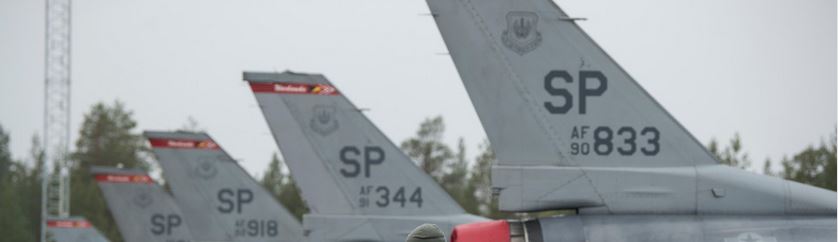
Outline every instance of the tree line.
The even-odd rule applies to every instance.
[[[89,173],[90,166],[111,166],[142,169],[149,171],[152,167],[150,151],[140,132],[130,110],[118,101],[111,104],[101,103],[94,104],[85,115],[72,151],[69,155],[69,168],[71,175],[71,215],[84,216],[98,229],[113,242],[123,241],[102,195]],[[498,211],[496,201],[492,195],[490,180],[490,168],[496,157],[486,139],[482,141],[475,155],[469,155],[463,138],[459,138],[457,144],[451,145],[444,142],[445,124],[441,116],[426,118],[419,126],[415,135],[401,142],[399,147],[436,181],[469,213],[492,218],[507,218],[520,215]],[[0,124],[0,232],[7,241],[38,241],[40,230],[41,174],[45,166],[44,150],[38,136],[33,136],[29,153],[24,159],[14,159],[10,151],[8,133]],[[836,144],[834,133],[829,141],[810,146],[799,152],[776,161],[781,165],[779,170],[772,169],[772,160],[767,160],[761,172],[836,191]],[[294,182],[278,154],[269,154],[270,161],[268,166],[257,180],[299,219],[308,211]],[[714,139],[707,144],[708,150],[722,163],[744,169],[751,169],[751,159],[744,150],[741,138],[736,134],[723,146]],[[198,123],[190,118],[186,129],[195,129]],[[57,182],[54,174],[47,182]]]

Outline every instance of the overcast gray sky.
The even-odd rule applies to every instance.
[[[366,113],[396,144],[413,134],[425,116],[443,115],[447,124],[446,140],[453,145],[460,135],[467,140],[471,157],[485,135],[456,72],[440,36],[423,0],[418,0],[73,0],[72,140],[76,138],[83,115],[94,102],[120,100],[133,112],[140,129],[179,129],[191,115],[250,172],[261,174],[276,146],[248,87],[241,80],[242,70],[269,71],[291,70],[323,73],[358,106],[371,109]],[[558,0],[558,5],[571,15],[590,19],[579,24],[675,117],[704,144],[713,137],[726,140],[738,131],[759,168],[765,158],[777,159],[828,138],[836,128],[836,0],[618,0]],[[41,133],[43,108],[43,57],[44,1],[24,0],[0,0],[0,124],[11,133],[14,157],[25,158],[32,134]]]

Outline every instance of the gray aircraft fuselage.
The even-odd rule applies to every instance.
[[[577,215],[543,218],[526,222],[495,221],[457,226],[452,236],[454,242],[567,241],[720,241],[728,242],[836,241],[836,192],[774,177],[756,174],[724,165],[710,152],[576,23],[583,18],[566,14],[553,0],[426,0],[442,37],[490,142],[496,158],[492,168],[492,187],[497,196],[498,210],[512,212],[528,212],[575,209]]]
[[[527,241],[537,242],[544,241],[556,242],[563,241],[628,241],[645,242],[694,241],[751,242],[804,241],[836,241],[836,221],[834,216],[811,216],[709,215],[582,215],[545,218],[524,222],[524,227],[528,227]]]
[[[308,241],[316,241],[320,242],[327,241],[367,241],[390,242],[402,242],[413,229],[425,223],[431,223],[437,225],[447,236],[456,225],[486,221],[485,218],[468,214],[441,215],[427,216],[416,215],[412,216],[366,215],[338,215],[306,214],[303,225],[307,235]]]
[[[52,242],[109,242],[109,240],[102,235],[91,223],[82,217],[64,217],[60,218],[56,217],[47,219],[47,223],[46,240]]]
[[[459,224],[487,221],[488,219],[468,214],[427,174],[413,163],[411,159],[382,133],[323,75],[287,71],[282,73],[254,72],[244,72],[244,79],[249,82],[253,91],[287,163],[292,176],[311,212],[303,217],[303,228],[309,241],[339,241],[343,242],[362,241],[402,242],[414,228],[426,223],[437,224],[446,234]]]

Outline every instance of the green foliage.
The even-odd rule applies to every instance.
[[[0,180],[6,180],[5,178],[8,176],[13,162],[9,149],[8,145],[10,140],[8,134],[0,126]]]
[[[300,221],[302,221],[302,215],[309,211],[301,196],[299,191],[292,177],[285,174],[284,171],[287,168],[282,160],[274,153],[268,166],[267,172],[262,177],[260,183],[290,212]]]
[[[445,129],[444,120],[439,116],[425,119],[420,125],[415,137],[409,138],[401,143],[401,148],[409,157],[418,162],[418,165],[436,181],[440,184],[443,189],[468,212],[478,212],[481,203],[475,195],[476,189],[470,180],[471,174],[465,145],[465,141],[461,137],[458,141],[456,153],[446,144],[442,140]]]
[[[474,162],[469,162],[464,141],[461,137],[457,144],[455,152],[446,144],[442,140],[445,129],[443,118],[438,116],[425,119],[421,124],[414,137],[409,138],[401,143],[401,149],[417,162],[421,168],[437,181],[448,193],[455,200],[469,213],[495,218],[509,217],[511,214],[499,212],[491,191],[490,176],[490,169],[495,157],[489,145],[488,140],[484,141]]]
[[[766,175],[772,176],[776,176],[778,174],[775,174],[772,170],[772,160],[767,158],[765,162],[763,164],[762,173]]]
[[[740,137],[737,132],[729,142],[728,146],[721,150],[719,149],[718,144],[713,138],[707,146],[709,152],[713,154],[717,160],[718,160],[723,164],[738,168],[747,170],[751,166],[751,162],[748,154],[744,152],[742,142]]]
[[[437,116],[425,120],[421,123],[415,137],[407,139],[401,143],[401,149],[405,151],[407,155],[418,162],[421,168],[438,182],[441,182],[445,172],[443,168],[448,161],[452,159],[454,155],[450,148],[442,140],[445,129],[444,121],[441,116]]]
[[[122,103],[118,101],[111,106],[101,103],[94,104],[91,109],[84,117],[78,139],[76,143],[76,149],[72,156],[72,160],[76,162],[72,168],[76,170],[87,170],[92,166],[122,166],[128,168],[137,168],[148,169],[148,163],[142,159],[142,153],[149,151],[144,145],[144,140],[139,133],[135,133],[134,129],[137,125],[132,116],[132,112],[126,109]]]
[[[798,153],[794,155],[791,159],[785,158],[782,161],[783,170],[781,174],[784,178],[811,185],[835,191],[836,189],[836,144],[834,136],[831,140],[830,144],[821,143],[819,147],[810,146]]]
[[[109,239],[114,242],[122,241],[112,216],[108,210],[104,199],[89,171],[92,166],[104,166],[148,169],[148,163],[143,160],[143,152],[147,152],[142,135],[133,131],[137,125],[132,116],[132,112],[125,109],[124,105],[118,101],[111,105],[100,103],[93,105],[91,109],[84,117],[75,150],[71,155],[72,164],[70,168],[71,178],[70,192],[71,214],[84,216]]]
[[[23,182],[25,178],[20,171],[25,169],[21,163],[12,162],[8,169],[10,170],[0,183],[0,234],[4,234],[4,239],[11,241],[35,241],[35,234],[29,233],[30,229],[30,220],[39,218],[28,217],[25,208],[24,210],[26,198],[22,196],[18,193],[23,192],[22,187],[16,185]]]
[[[272,153],[271,162],[269,163],[267,171],[262,177],[260,183],[270,192],[276,196],[280,194],[282,185],[284,182],[285,176],[282,172],[282,162],[276,153]]]
[[[25,183],[22,184],[23,190],[20,194],[27,202],[23,203],[23,208],[26,212],[26,215],[29,219],[29,225],[27,231],[34,236],[34,238],[38,239],[40,235],[41,223],[41,193],[42,187],[41,183],[44,169],[45,169],[45,152],[37,135],[33,135],[32,138],[30,150],[30,156],[31,164],[35,165],[29,171]]]
[[[43,167],[43,153],[40,148],[37,138],[33,139],[33,150],[38,151],[32,153],[39,156],[33,156],[34,167],[30,168],[23,162],[13,160],[8,148],[9,138],[6,132],[0,126],[0,163],[3,167],[3,174],[0,178],[0,236],[9,241],[38,241],[40,234],[40,178]]]
[[[279,194],[279,202],[290,212],[296,217],[298,221],[302,221],[302,216],[310,211],[309,210],[302,198],[300,191],[291,177],[288,178],[287,182],[283,184]]]
[[[496,219],[531,216],[537,214],[518,214],[502,212],[497,209],[497,201],[492,194],[490,175],[491,171],[491,166],[495,161],[495,155],[487,139],[479,147],[479,152],[473,162],[469,162],[464,141],[461,137],[457,144],[455,153],[442,139],[444,135],[445,127],[442,117],[426,118],[421,124],[414,137],[409,138],[401,143],[401,149],[417,162],[420,167],[440,184],[445,191],[469,213]],[[566,211],[551,211],[550,214],[559,213],[565,215]]]
[[[828,144],[823,142],[817,147],[809,146],[805,149],[793,155],[792,158],[784,157],[780,162],[783,168],[778,172],[772,171],[772,161],[768,158],[763,165],[762,170],[762,174],[780,176],[786,179],[835,191],[836,189],[836,146],[835,135],[833,134]],[[715,140],[711,140],[707,147],[710,152],[723,164],[744,169],[750,168],[751,164],[748,154],[744,151],[741,139],[738,133],[729,141],[728,146],[721,150],[718,144]]]
[[[471,168],[471,174],[468,181],[470,189],[473,189],[469,193],[476,201],[475,210],[467,210],[468,212],[486,217],[498,219],[511,217],[509,213],[501,212],[498,210],[497,201],[492,195],[491,182],[491,166],[496,160],[495,154],[491,148],[488,139],[484,139],[479,147],[480,153],[476,156],[475,161]]]
[[[22,188],[27,179],[26,168],[24,164],[13,160],[8,146],[9,142],[9,136],[0,126],[0,232],[7,241],[35,241],[34,234],[30,233],[30,219],[36,219],[27,216],[25,208],[26,197],[20,196],[19,192],[25,192]]]
[[[76,150],[71,155],[71,214],[84,216],[112,241],[122,241],[102,196],[89,173],[90,166],[117,166],[149,169],[144,159],[147,149],[141,136],[133,131],[136,126],[131,114],[121,103],[117,102],[112,105],[95,104],[85,116],[76,145]],[[469,162],[464,140],[460,138],[455,151],[442,141],[445,127],[442,117],[427,118],[420,126],[416,136],[403,141],[400,147],[440,184],[467,212],[491,218],[536,217],[569,213],[569,211],[552,211],[529,214],[515,214],[497,211],[497,202],[492,195],[490,172],[496,158],[487,139],[483,141],[473,162]],[[36,136],[32,141],[30,156],[32,167],[13,159],[8,147],[9,137],[0,125],[0,233],[5,241],[37,241],[40,227],[41,173],[45,166],[44,151]],[[818,147],[811,146],[792,156],[781,160],[783,170],[771,173],[771,160],[767,161],[762,170],[767,174],[778,175],[788,179],[836,191],[836,144],[834,134],[830,143],[821,143]],[[285,165],[277,154],[273,154],[272,159],[260,182],[282,204],[299,219],[308,211],[292,178],[287,174]],[[714,139],[708,144],[708,148],[722,163],[745,169],[749,168],[750,160],[743,147],[741,139],[737,133],[723,149]],[[197,123],[190,119],[184,129],[199,129]]]
[[[447,167],[447,171],[443,172],[443,173],[440,183],[445,190],[467,211],[472,210],[476,203],[474,196],[468,194],[469,189],[467,181],[469,173],[468,162],[466,156],[466,149],[464,140],[461,137],[458,141],[457,152],[453,159],[448,162]]]

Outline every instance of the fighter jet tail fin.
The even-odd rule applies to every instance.
[[[154,154],[163,169],[163,175],[171,188],[175,198],[186,218],[196,240],[222,241],[303,241],[303,232],[300,223],[264,188],[254,179],[206,133],[180,132],[161,132],[147,131],[143,133],[148,139]]]
[[[46,224],[47,228],[46,233],[46,241],[63,242],[76,242],[80,241],[99,242],[109,242],[109,240],[105,237],[87,220],[83,217],[74,216],[72,217],[53,217],[47,218]]]
[[[94,167],[90,169],[105,198],[108,207],[115,219],[120,232],[126,242],[165,241],[192,241],[192,236],[177,205],[171,197],[142,170],[134,169],[125,169],[102,167]]]
[[[244,79],[249,82],[251,88],[295,180],[302,190],[302,194],[313,213],[325,214],[362,215],[434,215],[463,213],[462,209],[450,196],[395,145],[354,105],[322,75],[286,72],[272,73],[244,72]]]
[[[506,211],[535,211],[566,208],[577,209],[582,213],[654,213],[795,214],[835,212],[835,192],[747,172],[718,164],[714,157],[576,24],[580,19],[566,14],[550,0],[426,0],[496,154],[497,162],[492,171],[493,189],[499,192],[499,208]]]
[[[698,141],[685,129],[579,27],[576,22],[581,19],[568,16],[550,0],[503,1],[427,0],[434,18],[495,151],[500,165],[517,165],[588,166],[607,167],[611,166],[642,167],[688,166],[717,163]]]

